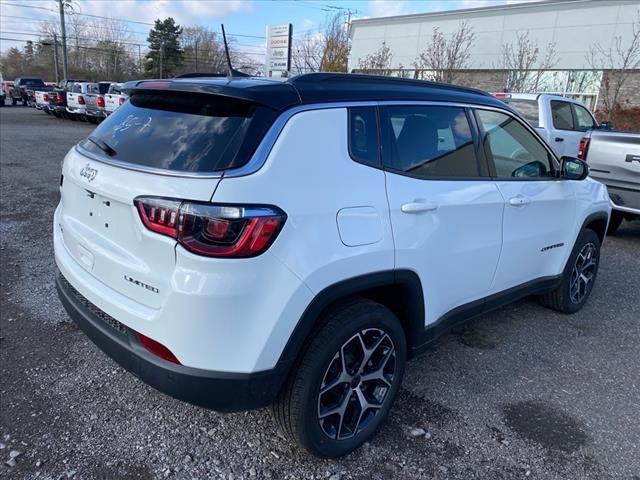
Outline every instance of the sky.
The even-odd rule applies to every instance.
[[[350,12],[352,18],[367,18],[440,11],[515,3],[528,0],[72,0],[73,10],[77,15],[96,15],[115,18],[127,21],[135,42],[140,42],[144,51],[149,28],[154,19],[171,16],[182,26],[203,25],[220,32],[220,23],[224,23],[227,34],[233,34],[233,40],[239,49],[252,56],[264,55],[265,49],[265,33],[267,24],[292,23],[294,38],[317,33],[325,22],[327,16],[339,11]],[[0,0],[0,52],[4,52],[11,47],[22,47],[25,39],[37,40],[36,34],[41,20],[57,21],[57,0]]]

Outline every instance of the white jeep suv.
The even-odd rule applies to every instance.
[[[406,360],[425,350],[444,332],[470,318],[527,295],[539,295],[543,304],[569,314],[582,308],[592,290],[611,209],[605,186],[589,179],[586,164],[573,158],[558,160],[534,130],[511,108],[484,92],[428,82],[341,74],[308,74],[282,82],[255,78],[201,78],[131,82],[122,88],[131,98],[65,156],[61,180],[61,199],[53,221],[58,293],[66,310],[87,336],[119,364],[162,392],[192,403],[222,411],[258,408],[273,404],[274,415],[286,434],[316,455],[339,457],[366,441],[387,416],[402,380]]]

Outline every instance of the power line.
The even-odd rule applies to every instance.
[[[155,24],[146,22],[137,21],[124,18],[116,18],[84,13],[73,12],[72,15],[77,15],[109,20],[116,21],[122,21],[128,23],[132,23],[150,26],[155,26]],[[10,3],[6,2],[2,2],[3,5],[7,5],[25,8],[39,9],[56,13],[56,10],[44,7],[30,5]],[[262,39],[266,39],[266,37],[262,36],[243,34],[229,33],[228,36],[248,38]],[[214,32],[219,34],[222,32],[216,31]]]

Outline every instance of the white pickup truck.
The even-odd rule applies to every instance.
[[[640,219],[640,133],[601,131],[588,131],[581,141],[577,157],[587,162],[589,166],[590,177],[606,185],[612,206],[612,212],[608,230],[609,234],[615,233],[624,219],[629,221]]]
[[[109,88],[108,93],[104,95],[105,103],[105,111],[106,115],[110,115],[112,113],[124,103],[129,96],[121,92],[122,84],[118,83],[112,83]]]
[[[587,131],[601,128],[589,110],[581,102],[555,94],[493,93],[495,97],[503,101],[519,112],[543,137],[558,157],[566,156],[577,157],[580,141]]]
[[[84,119],[86,114],[86,104],[84,95],[90,93],[90,82],[77,82],[72,84],[70,89],[68,90],[66,98],[67,100],[67,105],[66,109],[72,119]]]
[[[44,91],[35,91],[35,105],[36,109],[45,111],[46,113],[50,114],[49,107],[49,96],[50,92]]]

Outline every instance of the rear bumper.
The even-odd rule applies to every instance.
[[[637,215],[640,215],[640,189],[633,189],[607,185],[607,189],[611,200],[612,209]]]
[[[178,365],[164,360],[147,351],[140,343],[134,331],[112,318],[85,299],[58,271],[56,285],[59,297],[68,314],[85,334],[104,352],[124,368],[158,390],[175,398],[200,406],[219,411],[240,411],[264,407],[272,403],[285,379],[288,371],[288,365],[278,364],[274,369],[253,373],[232,373],[211,371]]]
[[[104,110],[91,110],[87,109],[85,113],[85,115],[96,118],[106,118],[106,114]]]

